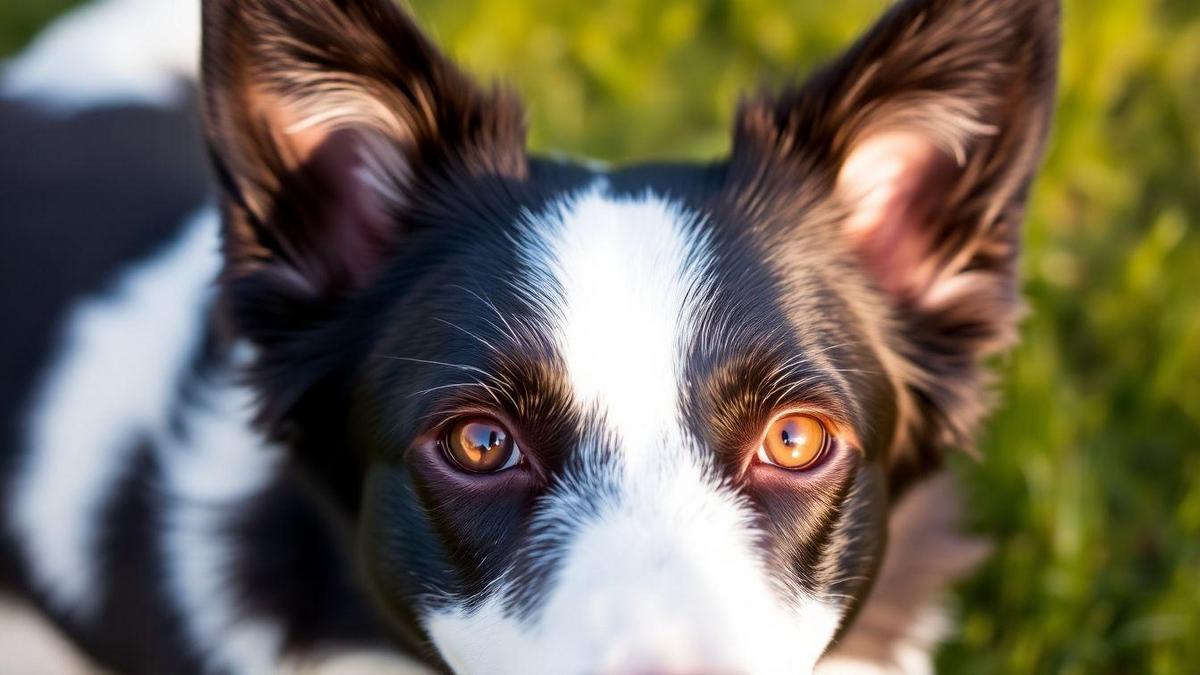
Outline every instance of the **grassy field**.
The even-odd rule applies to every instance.
[[[1067,0],[1060,112],[1045,171],[1033,198],[1024,269],[1030,309],[1020,349],[1000,363],[1004,404],[988,425],[982,462],[955,461],[968,489],[974,529],[995,539],[998,553],[957,598],[962,630],[939,655],[943,673],[1120,673],[1191,674],[1200,669],[1200,290],[1200,0]],[[415,1],[416,11],[443,44],[478,72],[512,78],[529,98],[534,146],[618,161],[660,156],[708,158],[725,150],[733,103],[745,88],[795,75],[851,39],[883,5],[883,0],[773,1],[602,0],[594,3]],[[71,3],[65,0],[0,0],[0,54],[16,50],[41,21]]]

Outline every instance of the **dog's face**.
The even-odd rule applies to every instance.
[[[528,157],[520,109],[510,93],[480,90],[442,56],[388,0],[210,0],[206,6],[205,87],[207,120],[225,194],[227,265],[223,296],[234,331],[257,346],[264,423],[359,521],[361,559],[375,594],[402,634],[433,645],[429,657],[463,672],[809,672],[851,618],[881,559],[888,506],[906,485],[937,464],[945,446],[966,443],[982,408],[977,361],[1008,341],[1016,309],[1014,273],[1021,208],[1049,121],[1055,68],[1056,7],[1040,0],[906,2],[895,7],[851,51],[798,88],[742,105],[730,159],[703,166],[659,165],[600,172]]]

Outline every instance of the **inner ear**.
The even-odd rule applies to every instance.
[[[280,108],[271,108],[259,114],[266,129],[263,138],[272,146],[263,154],[274,158],[272,174],[278,183],[270,190],[251,190],[248,205],[264,234],[259,243],[296,273],[295,277],[313,297],[362,286],[393,245],[397,235],[394,219],[401,199],[396,177],[404,172],[401,152],[379,133],[359,126],[301,125]]]
[[[368,271],[376,268],[389,251],[398,235],[393,222],[399,196],[395,189],[387,186],[392,182],[379,166],[380,139],[372,139],[371,132],[346,128],[320,135],[308,152],[300,169],[300,188],[311,193],[306,197],[298,195],[288,198],[309,201],[318,212],[312,216],[321,225],[312,233],[315,240],[309,243],[307,254],[317,257],[318,269],[302,270],[306,277],[315,281],[319,287],[330,289],[362,287],[369,279]],[[318,280],[322,273],[336,276]],[[315,141],[304,137],[301,144]],[[298,262],[296,267],[305,268],[304,262]]]
[[[932,254],[936,246],[937,225],[947,218],[946,207],[954,201],[951,197],[963,174],[962,164],[949,152],[917,131],[889,130],[868,135],[851,149],[838,175],[838,194],[848,211],[842,227],[880,286],[895,298],[908,299],[919,297],[935,280],[938,262]]]

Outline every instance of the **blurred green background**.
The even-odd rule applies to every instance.
[[[955,599],[961,629],[938,656],[945,673],[1132,673],[1193,674],[1200,669],[1200,284],[1200,0],[1066,0],[1060,110],[1047,164],[1033,196],[1024,269],[1030,310],[1020,348],[1001,362],[1003,404],[986,429],[983,461],[956,460],[971,506],[971,527],[997,541],[997,554]],[[438,40],[478,73],[512,79],[528,98],[534,147],[618,161],[659,157],[710,158],[724,152],[735,100],[747,88],[796,76],[850,41],[884,5],[883,0],[744,0],[740,1],[606,0],[591,2],[423,0],[412,4]],[[12,54],[48,18],[73,4],[70,0],[0,0],[0,55]]]

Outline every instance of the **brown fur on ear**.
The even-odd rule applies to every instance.
[[[735,129],[734,167],[775,166],[805,182],[796,188],[820,193],[811,199],[839,212],[846,244],[858,254],[864,271],[894,312],[892,373],[900,383],[902,422],[891,458],[894,483],[898,485],[938,464],[945,446],[966,446],[987,405],[979,361],[1012,343],[1020,310],[1016,266],[1025,198],[1039,162],[1052,115],[1057,68],[1059,8],[1055,0],[904,0],[893,7],[846,54],[812,76],[806,84],[777,96],[765,95],[743,104]]]
[[[226,193],[228,275],[236,280],[256,276],[288,298],[324,299],[361,286],[395,245],[404,228],[396,216],[427,180],[450,171],[520,177],[526,170],[522,109],[506,90],[482,91],[434,47],[392,0],[205,0],[204,13],[203,86],[208,135]]]

